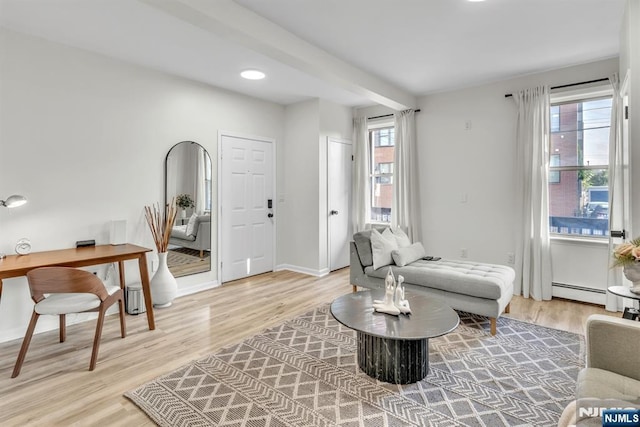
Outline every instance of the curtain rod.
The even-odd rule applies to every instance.
[[[367,120],[379,119],[380,118],[391,117],[395,115],[393,114],[388,114],[384,115],[376,116],[372,117],[368,117]],[[413,111],[416,112],[416,113],[422,111],[419,109],[417,109]]]
[[[600,82],[606,81],[610,80],[607,78],[602,78],[598,79],[581,82],[562,85],[556,86],[554,86],[550,88],[551,90],[581,85]],[[514,96],[512,95],[514,94],[505,94],[505,98]]]

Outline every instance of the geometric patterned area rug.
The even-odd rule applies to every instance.
[[[497,336],[490,336],[488,318],[459,312],[461,322],[457,329],[442,337],[430,339],[430,371],[426,378],[416,384],[394,385],[374,380],[359,370],[356,359],[356,333],[333,320],[328,304],[267,330],[259,334],[158,378],[124,394],[161,426],[407,426],[555,426],[566,405],[574,398],[577,374],[583,365],[584,341],[583,336],[506,318],[499,318]]]

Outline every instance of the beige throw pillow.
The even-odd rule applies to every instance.
[[[387,228],[381,233],[374,229],[372,229],[370,238],[372,251],[373,267],[375,269],[394,263],[391,254],[392,251],[398,249],[397,241],[391,230]]]

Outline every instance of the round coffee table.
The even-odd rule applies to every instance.
[[[607,288],[608,291],[615,295],[631,299],[640,300],[640,294],[638,294],[631,292],[630,288],[626,286],[612,286]],[[626,307],[623,314],[623,318],[638,319],[640,322],[640,312],[638,309],[631,307]]]
[[[454,330],[459,325],[459,317],[455,311],[437,299],[415,294],[406,296],[411,308],[412,314],[396,316],[375,312],[372,306],[374,299],[383,299],[384,293],[383,289],[346,294],[333,301],[330,308],[331,313],[336,320],[357,333],[358,362],[360,369],[370,376],[384,382],[399,384],[414,383],[426,377],[429,371],[429,354],[428,339],[446,334]]]

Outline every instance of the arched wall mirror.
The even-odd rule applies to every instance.
[[[178,213],[172,229],[167,260],[168,267],[175,277],[180,277],[205,272],[211,270],[212,203],[212,166],[211,159],[207,151],[198,143],[191,141],[183,141],[173,146],[169,151],[165,160],[165,203],[170,203],[175,197],[177,204]]]

